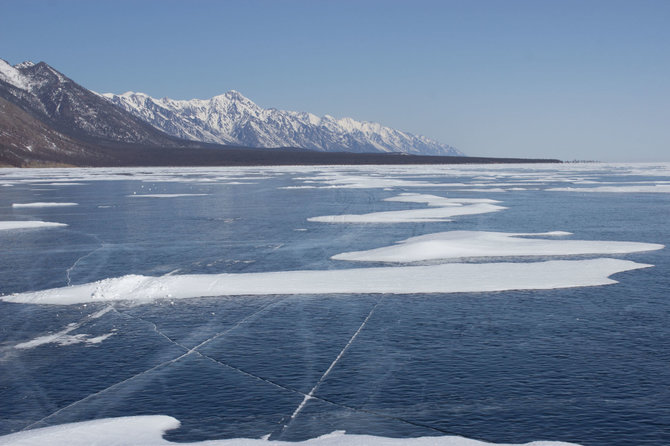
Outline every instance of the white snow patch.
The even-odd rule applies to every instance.
[[[51,222],[37,221],[0,221],[0,230],[30,229],[35,229],[53,227],[64,227],[69,225],[62,223]]]
[[[0,80],[4,81],[19,89],[28,90],[30,87],[30,83],[28,79],[16,68],[11,65],[2,59],[0,59]]]
[[[592,254],[621,254],[662,249],[665,245],[648,243],[605,241],[558,240],[531,238],[522,238],[526,236],[559,236],[570,235],[570,233],[558,231],[545,233],[512,233],[473,231],[450,231],[414,237],[401,241],[394,245],[363,251],[341,253],[330,258],[337,260],[383,262],[411,262],[444,259],[483,257],[581,255]]]
[[[147,302],[162,298],[181,299],[187,298],[240,295],[335,294],[369,293],[384,294],[443,293],[547,289],[603,285],[617,282],[608,277],[620,272],[654,266],[620,259],[599,258],[587,260],[559,260],[530,263],[493,263],[471,264],[453,263],[424,266],[413,266],[327,270],[307,270],[211,275],[201,274],[154,277],[130,275],[83,284],[53,289],[0,296],[0,300],[11,302],[41,304],[74,304],[123,300]]]
[[[133,194],[131,195],[127,195],[127,197],[138,198],[171,198],[180,197],[201,196],[205,196],[210,194]]]
[[[486,199],[472,199],[450,198],[424,194],[405,193],[395,197],[388,198],[384,201],[410,202],[427,204],[429,208],[421,209],[376,212],[365,214],[351,214],[320,216],[308,218],[308,221],[331,223],[393,223],[450,221],[450,217],[465,215],[470,215],[494,212],[505,209],[505,207],[494,205],[498,201]]]
[[[670,184],[657,184],[655,185],[638,185],[616,186],[581,187],[577,188],[572,187],[554,188],[549,188],[545,190],[551,191],[574,192],[590,192],[613,193],[670,193]]]
[[[108,446],[266,446],[403,446],[493,446],[496,444],[455,436],[404,438],[391,438],[366,435],[349,435],[342,431],[337,431],[318,437],[299,442],[269,441],[267,436],[256,439],[238,438],[185,443],[177,443],[166,440],[162,437],[166,432],[180,427],[180,422],[175,418],[164,415],[142,415],[136,416],[103,419],[65,424],[20,432],[0,437],[0,446],[87,446],[101,444]],[[522,446],[579,446],[573,443],[545,441],[529,442]],[[516,446],[507,443],[503,446]]]
[[[476,189],[472,188],[466,188],[462,189],[457,189],[454,191],[463,192],[471,192],[502,193],[507,192],[507,190],[502,188],[480,188]]]
[[[102,343],[105,340],[116,334],[115,332],[111,332],[95,337],[90,337],[86,339],[85,340],[86,344],[91,345]]]
[[[341,173],[334,172],[323,174],[313,177],[302,178],[311,184],[315,182],[321,184],[320,188],[376,189],[375,188],[387,189],[402,187],[449,187],[450,183],[435,183],[402,179],[389,177],[377,177],[362,175],[346,175]]]
[[[490,203],[488,204],[500,203],[500,201],[491,199],[469,198],[449,198],[427,194],[409,193],[403,193],[396,196],[385,199],[385,201],[401,202],[424,203],[430,206],[438,207],[451,206],[461,206],[462,204],[483,203]]]
[[[18,208],[30,208],[51,207],[58,207],[77,206],[79,203],[67,202],[34,202],[30,203],[13,203],[11,207]]]
[[[84,318],[81,322],[68,324],[64,329],[58,332],[40,336],[29,341],[23,342],[15,345],[15,349],[29,349],[48,344],[54,343],[62,346],[75,344],[85,342],[88,344],[96,344],[100,343],[111,336],[115,334],[114,332],[91,338],[89,334],[84,334],[70,335],[69,333],[82,327],[86,322],[99,318],[108,312],[112,310],[111,305]]]
[[[62,334],[56,334],[39,337],[29,341],[15,345],[15,348],[25,350],[48,344],[56,344],[60,346],[66,346],[83,343],[90,345],[101,344],[102,342],[117,333],[111,332],[95,337],[89,337],[92,335],[86,334],[78,334],[74,335]]]

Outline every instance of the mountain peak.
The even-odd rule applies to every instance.
[[[119,96],[131,98],[132,97],[138,97],[136,96],[143,97],[147,97],[149,96],[144,93],[131,91],[127,91],[123,93]],[[108,93],[107,93],[103,96],[109,97],[115,95]]]
[[[14,69],[15,68],[19,70],[26,68],[29,68],[35,65],[35,63],[31,61],[24,61],[24,62],[14,65]]]
[[[236,90],[230,90],[223,95],[223,96],[230,100],[232,100],[242,102],[253,102],[238,91]]]

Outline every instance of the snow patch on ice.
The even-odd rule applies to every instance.
[[[450,221],[451,217],[458,216],[480,214],[499,211],[507,208],[495,205],[498,201],[487,199],[447,198],[433,195],[423,194],[406,193],[394,197],[388,198],[384,201],[408,202],[425,204],[429,207],[425,209],[419,209],[377,212],[362,214],[349,214],[321,216],[308,218],[308,221],[331,223],[393,223]]]
[[[169,198],[182,197],[201,196],[205,196],[210,194],[191,194],[181,193],[179,194],[135,194],[127,195],[127,197],[138,198]]]
[[[84,185],[84,183],[72,182],[48,182],[50,183],[45,183],[42,185],[49,186],[73,186]]]
[[[413,266],[327,270],[305,270],[211,275],[201,274],[154,277],[130,275],[83,284],[59,288],[0,296],[0,300],[11,302],[41,304],[77,304],[91,302],[108,302],[120,300],[130,300],[142,303],[162,298],[181,299],[186,298],[243,295],[332,294],[394,294],[484,292],[493,291],[547,289],[602,285],[617,283],[608,276],[621,272],[654,266],[620,259],[597,258],[586,260],[559,260],[530,263],[493,263],[471,264],[453,263],[424,266]]]
[[[445,259],[481,257],[536,256],[559,256],[595,254],[621,254],[662,249],[665,245],[648,243],[605,241],[559,240],[532,238],[523,238],[530,236],[559,236],[570,235],[570,233],[558,231],[543,233],[511,233],[476,231],[450,231],[414,237],[401,241],[394,245],[363,251],[341,253],[330,258],[337,260],[381,262],[412,262]]]
[[[87,316],[80,323],[70,323],[62,330],[58,332],[37,337],[31,340],[17,344],[14,347],[21,350],[30,349],[40,346],[54,343],[63,346],[81,343],[94,344],[99,344],[116,333],[112,332],[95,337],[89,337],[92,335],[84,334],[70,335],[70,333],[80,328],[86,323],[92,320],[97,319],[113,309],[109,306],[101,310]]]
[[[551,191],[574,192],[589,192],[612,193],[670,193],[670,184],[657,184],[653,185],[638,185],[616,186],[581,187],[575,188],[576,187],[549,188],[545,190]]]
[[[302,180],[306,183],[317,183],[321,186],[310,186],[310,188],[335,188],[358,189],[389,189],[403,187],[449,187],[450,183],[435,183],[388,177],[382,177],[370,175],[349,175],[338,172],[328,172],[312,177],[294,178],[297,180]],[[287,189],[302,188],[299,186],[288,186]]]
[[[252,446],[364,446],[494,446],[496,444],[455,436],[404,438],[391,438],[366,435],[349,435],[342,431],[338,431],[301,442],[269,441],[266,436],[255,439],[236,438],[232,439],[210,440],[201,442],[177,443],[166,440],[162,437],[166,432],[180,427],[180,422],[175,418],[164,415],[142,415],[136,416],[103,419],[66,424],[25,431],[0,437],[0,446],[87,446],[95,444],[104,444],[108,446]],[[579,446],[573,443],[545,441],[529,442],[522,446]]]
[[[77,206],[79,203],[67,202],[33,202],[29,203],[13,203],[11,207],[18,208],[31,208],[52,207],[58,207]]]
[[[60,346],[66,346],[83,343],[90,345],[101,344],[103,341],[116,334],[115,331],[92,338],[90,334],[75,334],[77,335],[57,334],[39,337],[29,341],[15,345],[15,348],[25,350],[48,344],[56,344]]]
[[[69,225],[62,223],[51,222],[37,221],[0,221],[0,230],[30,229],[36,229],[54,227],[64,227]]]

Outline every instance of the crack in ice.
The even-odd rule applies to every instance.
[[[282,301],[271,302],[243,318],[234,325],[223,331],[216,334],[190,349],[181,345],[164,335],[171,342],[187,350],[186,352],[170,360],[165,361],[152,367],[107,387],[69,404],[30,424],[21,429],[21,431],[28,430],[69,409],[100,395],[153,371],[173,364],[194,353],[200,354],[197,350],[212,341],[230,332],[268,308],[277,304]],[[112,307],[113,311],[119,311]]]
[[[310,391],[309,393],[305,395],[303,400],[294,411],[285,425],[284,425],[279,434],[283,433],[290,425],[300,413],[308,401],[314,398],[314,394],[318,389],[322,383],[342,357],[365,326],[377,307],[383,299],[382,296],[372,308],[364,320],[340,352]]]
[[[66,269],[66,282],[67,286],[71,286],[71,275],[72,271],[76,268],[80,261],[92,255],[96,252],[105,247],[105,243],[101,240],[95,235],[88,234],[92,237],[97,240],[100,246],[92,250],[91,251],[75,260],[75,261],[70,267]]]
[[[308,400],[314,400],[355,412],[359,412],[394,420],[412,425],[429,429],[442,433],[454,434],[442,429],[383,413],[355,407],[328,399],[314,394],[320,385],[362,330],[374,311],[381,301],[381,298],[371,310],[364,321],[316,384],[309,393],[281,384],[271,379],[257,375],[234,365],[212,357],[197,350],[205,345],[226,334],[238,327],[254,316],[281,302],[271,302],[237,322],[234,326],[216,334],[192,348],[187,347],[171,338],[159,329],[155,323],[137,316],[120,311],[111,305],[87,316],[81,322],[77,323],[75,328],[79,328],[88,322],[112,311],[123,317],[136,319],[151,326],[153,331],[171,343],[184,350],[183,354],[155,366],[72,403],[33,423],[23,428],[22,431],[28,430],[37,425],[68,409],[118,387],[150,372],[177,362],[187,356],[195,354],[214,363],[282,390],[290,392],[304,397],[298,409],[294,411],[289,422],[280,432],[283,432],[303,408]]]
[[[145,323],[152,326],[153,331],[160,336],[164,338],[169,342],[181,348],[187,352],[189,348],[178,342],[174,340],[160,330],[156,324],[152,322],[137,316],[125,313],[126,312],[120,312],[114,308],[114,311],[121,316],[135,319]]]
[[[376,412],[368,409],[360,408],[337,402],[333,400],[312,394],[309,399],[320,401],[330,405],[349,410],[353,412],[358,412],[376,416],[401,422],[415,426],[433,430],[444,434],[453,435],[458,435],[457,433],[429,425],[380,412]],[[198,351],[196,354],[217,364],[266,383],[283,390],[291,392],[306,397],[309,395],[297,389],[283,385],[270,379],[257,375],[228,363],[219,360]],[[287,426],[285,426],[280,433],[284,431]]]

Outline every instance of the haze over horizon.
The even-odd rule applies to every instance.
[[[6,20],[0,28],[0,57],[15,65],[25,60],[44,61],[89,89],[103,93],[143,92],[151,96],[178,99],[207,98],[235,89],[261,106],[370,121],[428,137],[453,146],[471,156],[585,159],[608,161],[670,161],[670,27],[670,2],[660,0],[626,1],[489,1],[309,1],[305,0],[201,1],[34,1],[2,0],[1,4]]]

